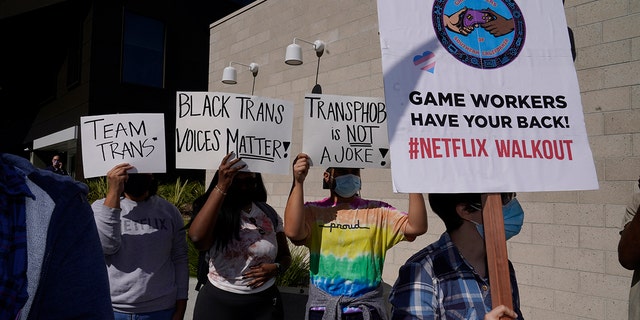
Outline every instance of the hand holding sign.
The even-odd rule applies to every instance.
[[[124,191],[124,185],[128,178],[128,171],[135,167],[127,163],[122,163],[115,166],[107,172],[106,176],[109,188],[108,190],[107,199],[118,199]]]
[[[294,179],[296,183],[300,184],[304,183],[304,182],[309,171],[310,164],[310,160],[309,156],[301,152],[295,159],[293,163],[293,171]]]
[[[212,164],[219,163],[221,159],[231,152],[246,162],[247,169],[254,172],[261,172],[283,174],[287,172],[292,135],[293,105],[289,102],[267,98],[226,93],[210,92],[178,92],[176,99],[176,164],[177,168],[202,169],[213,169]]]
[[[137,172],[154,173],[161,173],[166,172],[166,162],[164,120],[164,114],[115,114],[111,115],[86,116],[80,118],[81,128],[82,153],[84,173],[85,178],[103,176],[116,165],[125,162],[135,165]]]

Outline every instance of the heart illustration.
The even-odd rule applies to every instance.
[[[414,56],[413,61],[414,65],[418,66],[421,70],[426,71],[432,73],[434,73],[435,66],[436,62],[435,61],[435,54],[429,51],[425,51],[422,55],[418,55]]]

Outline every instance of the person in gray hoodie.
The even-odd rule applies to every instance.
[[[107,174],[108,189],[106,197],[95,201],[92,205],[109,275],[112,303],[115,319],[131,319],[138,316],[150,320],[180,320],[184,318],[188,296],[188,265],[186,233],[182,216],[175,206],[156,194],[157,185],[152,174],[137,173],[133,175],[127,172],[135,167],[126,163],[114,166]]]

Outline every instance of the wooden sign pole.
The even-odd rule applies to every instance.
[[[513,309],[508,262],[502,207],[501,195],[498,193],[489,193],[482,196],[483,206],[483,218],[485,241],[488,265],[489,280],[491,289],[492,309],[500,305],[504,305],[511,309]],[[499,319],[511,319],[506,316]]]

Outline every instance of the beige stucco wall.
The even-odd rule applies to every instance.
[[[634,191],[638,191],[637,180],[640,175],[640,27],[640,0],[569,0],[564,4],[568,24],[574,31],[577,50],[576,68],[579,80],[587,129],[599,180],[600,190],[577,192],[522,193],[518,195],[526,211],[525,224],[522,233],[508,242],[509,257],[516,267],[524,315],[528,320],[626,319],[630,273],[618,264],[616,251],[624,205]],[[210,41],[209,91],[251,94],[253,78],[247,68],[238,65],[238,85],[221,84],[222,70],[232,61],[248,64],[254,61],[261,66],[255,82],[255,95],[292,101],[296,107],[291,157],[300,152],[302,132],[300,115],[304,95],[310,92],[315,83],[317,60],[311,45],[301,42],[305,63],[300,66],[289,66],[284,63],[285,50],[295,37],[310,41],[321,39],[328,44],[320,62],[318,80],[325,94],[384,97],[381,65],[376,0],[331,0],[321,1],[299,0],[264,0],[211,24]],[[399,267],[410,255],[438,238],[444,228],[438,217],[429,211],[430,231],[412,243],[402,243],[390,251],[385,264],[384,281],[393,285]],[[363,197],[381,199],[403,209],[407,208],[407,195],[392,193],[389,170],[369,169],[363,171]],[[265,175],[270,201],[282,214],[291,183],[291,176]],[[321,189],[321,168],[313,167],[307,180],[306,197],[311,200],[326,196],[327,192]]]

